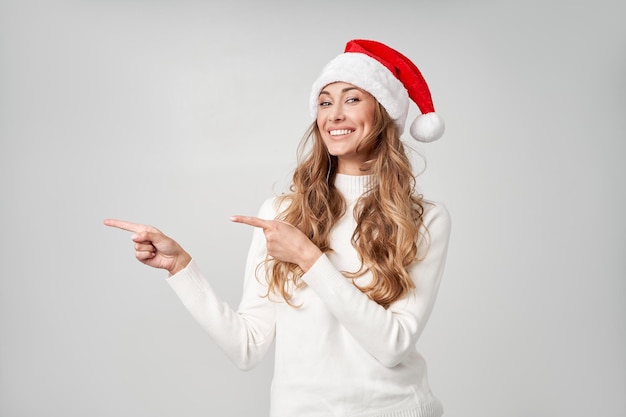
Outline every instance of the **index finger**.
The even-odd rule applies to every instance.
[[[130,222],[116,219],[105,219],[103,223],[107,226],[118,228],[120,229],[137,233],[149,230],[149,227],[145,225]]]
[[[251,216],[233,216],[229,219],[234,222],[246,224],[255,227],[263,228],[264,229],[268,228],[271,224],[272,220],[266,220]]]

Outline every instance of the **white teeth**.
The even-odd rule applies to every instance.
[[[340,130],[331,130],[330,133],[331,136],[345,135],[351,133],[352,131],[353,130],[346,129],[342,129]]]

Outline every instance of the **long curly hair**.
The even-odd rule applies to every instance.
[[[383,107],[378,103],[376,108],[372,132],[359,146],[367,147],[369,143],[374,143],[374,156],[361,167],[365,174],[373,174],[374,179],[369,189],[357,202],[353,212],[357,225],[350,240],[361,258],[361,268],[357,271],[341,271],[347,278],[355,279],[369,271],[372,275],[371,283],[359,289],[385,308],[416,287],[406,269],[418,258],[417,240],[422,226],[423,205],[422,196],[416,193],[416,185],[410,162],[393,121]],[[333,227],[346,211],[346,202],[334,185],[338,159],[328,153],[322,139],[317,123],[313,122],[307,131],[298,150],[299,162],[294,172],[289,193],[279,197],[279,205],[285,209],[277,216],[298,228],[324,253],[331,252],[330,233]],[[268,293],[279,295],[291,306],[292,291],[304,285],[301,279],[303,272],[298,265],[269,258],[264,262],[268,279]]]

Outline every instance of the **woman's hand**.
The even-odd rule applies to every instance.
[[[176,242],[154,227],[115,219],[105,219],[104,224],[108,226],[134,232],[131,238],[135,243],[135,256],[141,262],[155,268],[166,269],[172,276],[188,265],[191,260],[191,256]]]
[[[281,261],[297,264],[305,273],[313,265],[322,254],[321,250],[308,238],[298,229],[289,223],[279,220],[266,220],[255,217],[247,216],[232,216],[231,221],[245,224],[263,229],[266,238],[268,255]]]

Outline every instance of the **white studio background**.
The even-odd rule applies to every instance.
[[[196,258],[222,296],[236,307],[251,230],[228,222],[231,214],[255,214],[262,200],[284,187],[294,165],[298,141],[309,124],[308,89],[322,66],[340,52],[347,40],[360,37],[380,40],[402,51],[418,64],[430,85],[438,112],[447,120],[448,132],[438,143],[414,146],[428,164],[419,181],[427,197],[445,202],[453,215],[453,231],[447,270],[431,321],[419,344],[429,364],[431,384],[449,416],[626,416],[626,279],[625,164],[626,29],[619,1],[356,1],[289,2],[285,1],[0,1],[0,267],[0,416],[267,416],[272,358],[250,372],[239,371],[199,328],[166,284],[164,274],[135,262],[128,233],[103,227],[102,219],[112,217],[153,224],[178,240]]]

